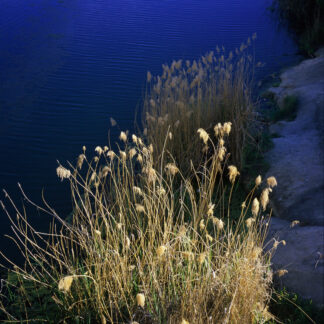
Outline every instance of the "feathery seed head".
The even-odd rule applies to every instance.
[[[139,154],[138,153],[137,160],[141,165],[143,162],[143,158],[141,154]]]
[[[203,264],[204,260],[205,262],[206,257],[206,253],[204,252],[202,253],[200,253],[198,257],[198,261],[200,265]]]
[[[221,124],[222,123],[218,123],[216,126],[215,124],[214,131],[216,137],[220,136],[222,137],[224,135],[223,128]]]
[[[280,242],[275,239],[274,241],[273,248],[275,249],[279,246]]]
[[[127,136],[126,133],[122,131],[120,134],[119,139],[120,137],[120,140],[124,142],[125,144],[127,140]]]
[[[136,267],[135,265],[130,265],[128,268],[129,271],[133,271]]]
[[[63,290],[65,292],[69,292],[74,278],[73,276],[67,276],[61,279],[60,280],[58,284],[58,288],[59,290]]]
[[[197,63],[196,60],[194,60],[192,65],[192,69],[193,71],[197,71],[198,69]]]
[[[160,116],[159,118],[158,116],[158,123],[159,125],[163,125],[165,123],[164,119]]]
[[[212,50],[207,57],[207,61],[210,63],[214,62],[213,61],[214,53]]]
[[[114,151],[111,150],[107,152],[107,155],[111,160],[112,161],[116,155]]]
[[[103,149],[99,146],[98,145],[95,149],[95,152],[99,155],[101,155],[103,153]]]
[[[102,176],[105,177],[107,176],[110,171],[111,173],[111,168],[107,166],[105,166],[102,170]]]
[[[85,154],[80,154],[77,161],[77,168],[81,170],[83,163],[86,157]]]
[[[182,109],[186,106],[185,105],[182,101],[177,100],[179,101],[175,101],[177,102],[175,103],[177,107],[180,107],[178,108]]]
[[[154,108],[156,105],[154,100],[152,99],[150,99],[150,105]]]
[[[262,252],[262,248],[258,247],[254,247],[251,254],[252,259],[255,260],[260,256]]]
[[[224,224],[222,220],[216,217],[213,217],[212,220],[213,224],[217,227],[218,230],[222,230],[224,228]]]
[[[276,186],[277,186],[277,182],[275,177],[271,176],[272,177],[267,178],[267,183],[270,188],[272,188]]]
[[[166,193],[165,189],[161,186],[158,186],[157,188],[157,192],[159,196],[163,195],[167,194]]]
[[[99,160],[99,157],[97,156],[96,155],[93,159],[96,164]]]
[[[179,170],[176,166],[176,165],[172,163],[168,163],[165,167],[166,170],[168,174],[172,175],[173,176],[179,172]]]
[[[117,124],[116,120],[114,118],[110,117],[110,122],[112,127],[116,126]]]
[[[212,221],[215,226],[217,226],[218,221],[219,223],[219,218],[215,217],[212,217]]]
[[[275,238],[274,242],[273,247],[275,250],[281,243],[285,246],[286,245],[286,241],[285,240],[277,241]]]
[[[204,219],[201,219],[200,224],[199,222],[199,227],[201,231],[205,228]]]
[[[145,211],[145,209],[143,205],[139,204],[135,204],[135,208],[137,212],[141,213]]]
[[[266,208],[269,202],[269,189],[267,188],[265,188],[262,192],[261,194],[260,201],[263,211],[265,211]]]
[[[197,132],[198,133],[199,133],[200,138],[203,140],[204,144],[207,144],[209,137],[208,133],[203,129],[201,128],[199,128]]]
[[[192,260],[194,256],[192,252],[187,251],[183,251],[182,254],[183,258],[187,260],[188,261]]]
[[[123,161],[126,161],[127,156],[125,152],[120,150],[119,152],[120,156]]]
[[[149,70],[147,73],[147,82],[150,82],[152,78],[152,75]]]
[[[141,293],[137,294],[136,297],[137,305],[143,308],[144,308],[145,304],[145,295]]]
[[[169,140],[172,140],[173,136],[171,132],[168,133]]]
[[[131,242],[128,236],[126,236],[125,243],[126,248],[129,249],[130,247]]]
[[[131,159],[136,155],[136,150],[137,149],[134,148],[130,149],[128,153],[129,153],[130,160]]]
[[[133,133],[132,138],[133,143],[137,144],[138,140],[136,135],[134,134]]]
[[[236,166],[232,165],[228,166],[229,173],[229,177],[230,181],[232,184],[234,183],[236,178],[240,173],[238,171]]]
[[[187,229],[185,225],[181,225],[179,229],[179,232],[178,233],[180,237],[184,236],[186,233]]]
[[[219,161],[223,161],[225,157],[226,152],[226,148],[223,146],[221,146],[218,150],[217,155],[217,159],[218,157]]]
[[[226,122],[225,124],[224,122],[223,129],[225,134],[228,135],[230,134],[231,130],[232,123],[230,122]]]
[[[144,156],[148,156],[149,154],[149,150],[145,147],[143,147],[142,150],[142,152]]]
[[[288,270],[284,269],[279,269],[281,270],[278,270],[274,273],[278,275],[278,277],[281,277],[288,273]]]
[[[166,250],[166,246],[162,245],[158,247],[156,251],[157,256],[160,257],[164,254]]]
[[[258,186],[261,184],[262,180],[261,176],[259,174],[255,180],[255,185]]]
[[[141,188],[137,187],[138,186],[133,186],[133,190],[135,194],[140,195],[140,196],[143,195]]]
[[[155,183],[155,182],[157,178],[156,172],[154,168],[153,170],[152,166],[150,169],[149,167],[148,173],[148,177],[149,183]]]
[[[85,154],[86,148],[86,146],[83,146],[82,149]]]
[[[149,114],[151,113],[146,112],[146,118],[147,122],[154,122],[157,120],[152,116]],[[155,103],[153,99],[150,100],[151,106],[153,102],[153,105],[155,105]]]
[[[70,170],[67,169],[60,165],[56,170],[57,175],[61,180],[62,182],[64,178],[69,178],[71,177],[71,173]]]
[[[259,202],[257,198],[254,198],[254,199],[252,203],[252,212],[253,216],[257,216],[259,211]]]
[[[253,218],[249,218],[247,219],[246,220],[246,225],[249,229],[252,225],[254,221],[255,223],[255,219]]]
[[[211,243],[213,241],[213,237],[207,233],[206,232],[206,237],[207,241]]]
[[[215,205],[211,203],[209,203],[208,208],[207,215],[210,216],[208,217],[213,216],[214,210]]]
[[[299,224],[301,222],[299,220],[295,220],[290,223],[290,227],[292,228]]]
[[[90,178],[90,182],[94,182],[97,176],[96,172],[94,171],[91,176]]]

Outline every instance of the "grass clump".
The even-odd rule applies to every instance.
[[[283,120],[292,121],[297,117],[298,103],[298,99],[296,96],[292,95],[287,95],[283,100],[282,107],[275,113],[274,117],[274,121]]]
[[[305,55],[312,56],[317,49],[324,44],[324,0],[310,0],[306,1],[302,0],[274,0],[271,7],[272,10],[277,12],[280,17],[289,24],[290,28],[295,32],[298,37],[300,49]]]
[[[274,123],[283,120],[288,121],[292,121],[296,119],[298,110],[299,102],[298,97],[294,95],[289,95],[285,96],[281,103],[279,105],[273,92],[268,91],[262,94],[262,96],[264,101],[263,106],[264,106],[263,117],[266,122]]]
[[[65,222],[48,204],[44,207],[34,205],[22,191],[25,200],[39,210],[51,215],[55,222],[48,233],[40,233],[29,224],[24,209],[20,211],[7,194],[8,203],[15,209],[16,217],[12,218],[5,205],[0,202],[11,221],[15,240],[25,260],[22,266],[12,264],[8,278],[2,281],[0,305],[2,317],[8,321],[19,321],[59,323],[250,323],[257,319],[266,319],[270,317],[267,307],[270,297],[270,288],[272,273],[269,266],[271,250],[265,253],[262,249],[268,221],[266,215],[270,192],[277,182],[273,177],[268,179],[260,196],[262,180],[258,177],[251,191],[242,204],[240,217],[234,224],[231,219],[231,196],[240,171],[233,165],[227,166],[228,154],[225,154],[225,143],[230,137],[229,123],[215,126],[216,143],[211,140],[211,135],[201,128],[198,138],[208,149],[202,156],[198,168],[193,167],[191,177],[184,176],[174,162],[174,157],[164,150],[159,164],[154,161],[154,147],[143,143],[142,139],[133,134],[130,142],[126,133],[122,132],[120,138],[122,142],[117,153],[106,147],[96,147],[96,157],[90,159],[86,154],[86,148],[79,157],[77,165],[66,168],[60,165],[56,171],[62,180],[70,182],[74,208],[72,223]],[[228,201],[224,201],[223,193],[228,186],[230,190]],[[171,141],[168,134],[165,139],[165,146]]]
[[[316,323],[324,323],[324,309],[320,309],[313,304],[312,300],[306,300],[300,297],[298,294],[289,292],[284,288],[274,292],[272,301],[269,307],[273,315],[274,315],[282,322],[286,324],[293,324]],[[272,319],[267,322],[269,324],[274,324],[277,322]]]
[[[298,99],[296,96],[292,95],[287,95],[283,100],[280,106],[273,100],[272,103],[272,107],[269,112],[268,114],[271,122],[276,122],[282,120],[288,121],[292,121],[296,119],[297,115],[298,107]]]
[[[216,48],[216,52],[212,51],[203,56],[197,61],[173,61],[171,65],[163,65],[163,71],[162,75],[154,77],[148,71],[147,80],[147,92],[144,100],[143,117],[144,134],[148,142],[153,144],[155,149],[154,158],[158,161],[164,148],[172,154],[182,172],[187,173],[191,171],[191,161],[196,168],[202,159],[200,153],[204,146],[193,134],[199,127],[210,131],[216,123],[231,122],[232,130],[228,142],[229,149],[231,153],[231,162],[241,167],[243,163],[243,154],[242,150],[251,138],[250,132],[253,127],[255,103],[252,98],[252,88],[254,65],[260,66],[261,63],[255,64],[252,56],[248,54],[248,49],[257,35],[253,34],[252,41],[250,38],[233,52],[226,53],[224,48]],[[162,134],[166,134],[167,130],[171,131],[173,139],[165,147],[164,139]]]

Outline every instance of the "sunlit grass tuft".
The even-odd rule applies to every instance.
[[[7,320],[16,321],[36,319],[41,322],[98,323],[251,323],[256,319],[269,317],[267,306],[271,294],[270,289],[272,274],[269,266],[271,250],[264,252],[262,248],[267,229],[267,216],[260,211],[256,188],[261,185],[261,178],[257,179],[256,184],[244,201],[239,220],[235,223],[231,220],[230,201],[224,202],[224,192],[226,185],[232,191],[240,172],[235,165],[225,166],[229,156],[219,153],[224,150],[230,131],[226,122],[217,126],[218,131],[216,141],[211,141],[211,135],[205,130],[195,131],[194,140],[201,141],[207,148],[200,158],[201,163],[187,176],[181,172],[172,156],[162,149],[162,159],[156,163],[154,156],[155,149],[145,145],[140,137],[132,135],[133,143],[128,143],[126,133],[121,133],[119,152],[97,148],[95,157],[84,156],[82,166],[78,161],[76,166],[59,167],[58,176],[70,182],[74,209],[72,223],[65,222],[51,207],[33,206],[50,214],[57,223],[48,233],[40,233],[30,225],[24,212],[19,210],[8,195],[8,202],[16,209],[16,217],[12,217],[2,202],[3,207],[11,221],[14,232],[14,239],[25,259],[24,266],[13,265],[9,272],[9,277],[3,284],[0,308]],[[37,311],[37,305],[46,301],[47,311]],[[275,185],[275,178],[268,180],[267,189]],[[22,191],[26,201],[33,204]]]

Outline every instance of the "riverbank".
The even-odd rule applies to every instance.
[[[285,269],[289,272],[279,280],[282,285],[306,298],[310,298],[319,306],[324,306],[324,295],[323,291],[324,281],[324,205],[323,201],[324,193],[324,154],[323,150],[324,128],[324,48],[316,52],[316,58],[305,60],[296,66],[288,69],[280,75],[281,83],[278,87],[273,87],[268,90],[274,94],[279,107],[283,108],[284,99],[290,96],[298,99],[298,107],[295,120],[280,120],[270,126],[270,132],[273,136],[273,147],[266,155],[266,160],[270,166],[267,174],[274,175],[278,180],[278,188],[272,197],[272,205],[274,213],[269,230],[269,236],[286,241],[286,246],[280,246],[272,259],[273,267],[277,269]]]

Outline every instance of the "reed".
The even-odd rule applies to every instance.
[[[209,52],[196,61],[173,61],[171,65],[162,65],[163,69],[162,75],[154,76],[148,71],[147,76],[147,89],[144,101],[142,118],[143,122],[144,135],[149,143],[153,144],[155,151],[153,155],[158,162],[164,149],[171,153],[182,172],[189,174],[191,167],[191,161],[196,168],[201,161],[201,151],[207,148],[193,135],[199,127],[210,131],[215,124],[227,122],[232,123],[232,131],[227,143],[231,154],[231,161],[241,168],[243,163],[243,149],[252,138],[250,133],[252,123],[255,127],[255,103],[252,98],[253,79],[255,66],[261,66],[261,63],[255,64],[253,56],[249,54],[249,49],[256,36],[255,34],[233,52],[226,53],[224,47]],[[172,140],[165,145],[164,140],[165,135],[169,130],[172,134]]]
[[[142,139],[133,134],[131,140],[126,133],[121,133],[119,149],[115,152],[107,148],[96,147],[96,156],[90,159],[84,147],[76,165],[58,166],[57,175],[64,181],[69,181],[74,208],[73,219],[70,223],[61,218],[48,204],[37,206],[21,190],[26,202],[52,216],[55,222],[48,233],[40,233],[29,224],[24,208],[20,210],[7,194],[7,201],[15,210],[16,216],[12,217],[4,203],[0,202],[12,223],[13,237],[25,259],[24,266],[12,264],[8,278],[2,281],[0,305],[2,317],[11,322],[92,323],[247,323],[270,317],[267,307],[271,294],[270,285],[273,277],[269,265],[272,249],[263,252],[263,244],[267,229],[267,200],[259,196],[259,187],[263,186],[269,191],[276,183],[274,177],[263,183],[260,176],[243,203],[239,220],[234,223],[231,219],[231,195],[226,203],[223,193],[228,185],[231,193],[239,175],[238,167],[227,164],[229,155],[224,153],[226,144],[230,138],[230,123],[216,125],[213,135],[202,128],[190,135],[193,141],[208,148],[199,158],[200,162],[189,177],[184,174],[175,162],[175,158],[164,149],[157,164],[154,158],[155,147],[145,145]],[[164,142],[165,148],[172,141],[167,133]],[[256,208],[260,199],[262,208]]]

